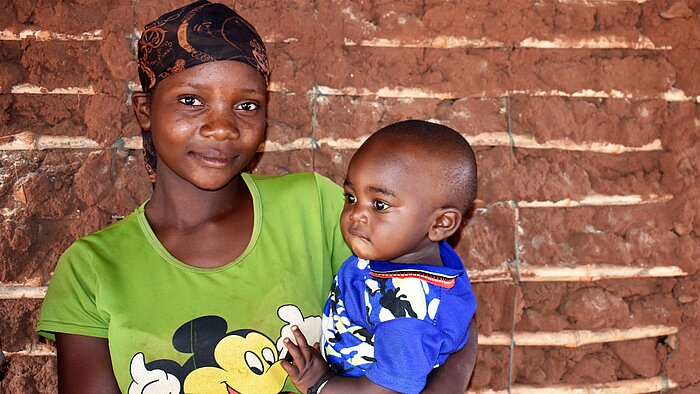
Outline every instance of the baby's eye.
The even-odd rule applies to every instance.
[[[241,103],[236,106],[236,110],[249,111],[254,111],[258,109],[260,107],[259,104],[252,102],[245,102]]]
[[[375,209],[379,211],[382,211],[387,209],[390,207],[389,204],[383,201],[379,200],[375,200],[373,203]]]
[[[357,200],[355,196],[353,194],[349,193],[344,193],[345,199],[348,204],[355,204]]]
[[[201,101],[195,97],[191,96],[186,96],[178,99],[179,102],[187,106],[199,106],[203,105]]]

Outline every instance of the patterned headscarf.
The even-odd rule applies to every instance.
[[[204,63],[220,60],[232,60],[247,64],[259,71],[267,83],[270,76],[269,62],[264,44],[252,25],[227,6],[201,0],[164,14],[154,21],[146,24],[138,45],[138,72],[143,91],[150,92],[162,80],[173,74]],[[151,181],[155,182],[156,154],[150,132],[144,130],[143,137],[144,157]]]

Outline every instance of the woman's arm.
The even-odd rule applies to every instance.
[[[59,393],[120,393],[112,368],[111,361],[107,339],[87,336],[56,333],[58,376],[58,385]]]
[[[478,330],[476,326],[475,319],[472,319],[469,329],[469,338],[467,344],[459,351],[450,355],[447,359],[445,363],[433,371],[428,377],[428,381],[423,393],[446,393],[463,394],[468,386],[475,364],[477,356],[478,343]]]

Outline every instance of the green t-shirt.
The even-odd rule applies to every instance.
[[[76,241],[60,259],[43,304],[37,331],[52,340],[56,332],[108,338],[114,372],[122,391],[139,391],[147,384],[157,384],[186,392],[226,392],[227,388],[246,393],[277,393],[281,390],[294,390],[278,360],[287,353],[280,340],[289,334],[289,326],[296,323],[313,341],[320,338],[320,318],[334,274],[350,253],[339,230],[339,217],[343,204],[342,189],[319,174],[301,173],[278,177],[242,175],[253,196],[255,215],[253,233],[248,247],[238,259],[220,268],[204,269],[187,265],[173,257],[156,238],[144,215],[144,204],[118,223]]]

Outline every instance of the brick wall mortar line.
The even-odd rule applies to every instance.
[[[517,48],[538,49],[592,49],[596,50],[623,49],[668,51],[672,50],[672,46],[656,46],[651,39],[643,35],[639,35],[636,40],[630,40],[623,36],[609,35],[598,35],[587,38],[576,38],[563,35],[558,35],[551,39],[542,39],[534,37],[527,37],[513,47]],[[390,48],[415,48],[448,49],[460,48],[477,49],[502,49],[506,47],[505,43],[485,37],[475,38],[460,36],[437,36],[431,38],[412,40],[377,37],[356,42],[348,38],[344,38],[344,47]]]
[[[519,394],[550,394],[573,393],[586,393],[613,394],[617,393],[636,394],[655,392],[664,392],[664,390],[677,387],[677,383],[669,379],[663,375],[647,378],[618,380],[613,382],[580,384],[556,384],[548,386],[535,386],[518,384],[512,386],[512,390],[495,390],[491,389],[475,390],[467,390],[464,394],[502,394],[506,393]]]
[[[521,263],[518,269],[520,277],[520,282],[591,282],[601,280],[612,280],[650,278],[671,278],[688,276],[688,273],[678,266],[631,267],[606,264],[590,264],[573,267],[539,266]],[[7,283],[0,283],[0,299],[43,298],[46,292],[47,286]],[[471,283],[513,282],[513,270],[506,268],[493,268],[481,270],[467,269]]]
[[[366,88],[347,87],[335,88],[322,85],[315,85],[311,90],[306,92],[309,96],[315,95],[349,97],[401,98],[410,99],[430,99],[453,100],[473,98],[477,99],[502,98],[507,96],[554,97],[616,99],[637,100],[635,101],[661,100],[669,102],[682,102],[693,101],[700,104],[700,96],[688,96],[684,91],[674,88],[656,95],[642,95],[638,96],[631,93],[614,89],[610,91],[598,91],[591,89],[585,89],[574,92],[567,92],[556,90],[506,90],[497,94],[488,94],[484,91],[468,96],[461,96],[452,92],[436,92],[419,88],[407,87],[386,87],[373,91]],[[31,84],[18,84],[10,88],[12,94],[66,94],[93,95],[97,94],[92,86],[82,87],[70,87],[49,89]],[[269,93],[294,94],[284,84],[271,82],[268,88]],[[129,87],[136,91],[140,91],[139,85],[131,80]]]
[[[531,136],[501,132],[499,133],[483,133],[472,136],[464,135],[472,146],[509,146],[517,148],[534,149],[556,149],[566,151],[587,152],[611,154],[617,154],[639,152],[663,151],[664,147],[659,139],[641,146],[628,146],[617,144],[598,142],[592,142],[581,144],[568,140],[551,140],[543,142],[538,142]],[[316,140],[312,136],[298,138],[290,142],[284,143],[266,140],[261,152],[282,152],[305,149],[315,149],[321,146],[327,146],[335,150],[358,149],[369,135],[369,134],[356,138],[323,138]],[[37,148],[29,142],[36,138],[36,134],[29,131],[8,136],[0,137],[0,150],[30,150]],[[128,149],[141,149],[141,136],[122,137],[114,143],[113,147]],[[82,138],[85,144],[92,146],[91,140],[84,137],[54,136],[54,138],[73,138],[77,141]],[[42,149],[53,149],[51,139],[43,139],[42,144]],[[317,127],[312,124],[312,130]],[[54,147],[59,149],[62,145]],[[316,101],[320,98],[316,97]]]
[[[0,41],[19,41],[31,39],[38,41],[99,41],[103,40],[101,29],[77,34],[69,34],[45,30],[34,30],[28,29],[22,30],[18,33],[6,29],[0,31]]]
[[[679,331],[677,327],[661,325],[650,325],[648,326],[639,326],[622,329],[612,328],[595,331],[589,330],[565,330],[557,332],[516,332],[518,347],[557,347],[576,348],[587,345],[654,338],[675,334]],[[24,349],[19,351],[3,351],[4,356],[47,356],[56,355],[53,347],[42,344],[28,346]],[[478,339],[479,346],[509,346],[510,340],[508,333],[496,331],[489,335],[479,334]]]
[[[82,87],[75,87],[55,88],[50,90],[44,87],[26,83],[27,84],[19,84],[11,87],[11,94],[28,94],[51,95],[97,95],[92,86]]]
[[[519,208],[564,208],[584,206],[620,206],[633,205],[654,204],[665,203],[673,199],[673,195],[668,194],[660,195],[653,194],[648,196],[634,195],[611,195],[591,194],[579,200],[573,200],[567,199],[556,201],[518,201]]]
[[[511,95],[517,95],[537,97],[561,97],[584,98],[608,98],[644,101],[649,100],[662,100],[670,102],[700,101],[700,96],[688,96],[684,91],[674,88],[656,95],[635,95],[631,93],[613,89],[609,91],[598,91],[591,89],[585,89],[573,92],[567,92],[556,90],[530,90],[526,89],[514,90],[506,90],[497,94],[489,94],[482,92],[469,96],[461,96],[451,92],[436,92],[419,88],[407,87],[385,87],[373,91],[366,88],[347,87],[337,88],[319,85],[318,89],[324,94],[330,96],[351,96],[389,98],[436,99],[450,100],[469,98],[481,99],[488,98],[499,98]]]
[[[47,290],[47,286],[32,286],[10,285],[0,285],[0,300],[7,299],[20,299],[24,298],[31,299],[43,299],[45,296]]]
[[[537,347],[546,346],[576,348],[592,344],[606,343],[637,340],[647,338],[656,338],[675,334],[679,331],[678,327],[663,325],[645,325],[626,328],[606,328],[598,330],[579,330],[543,331],[525,331],[515,332],[515,342],[517,347]],[[509,346],[511,342],[510,336],[507,332],[497,331],[489,335],[479,335],[479,345],[492,346]]]

